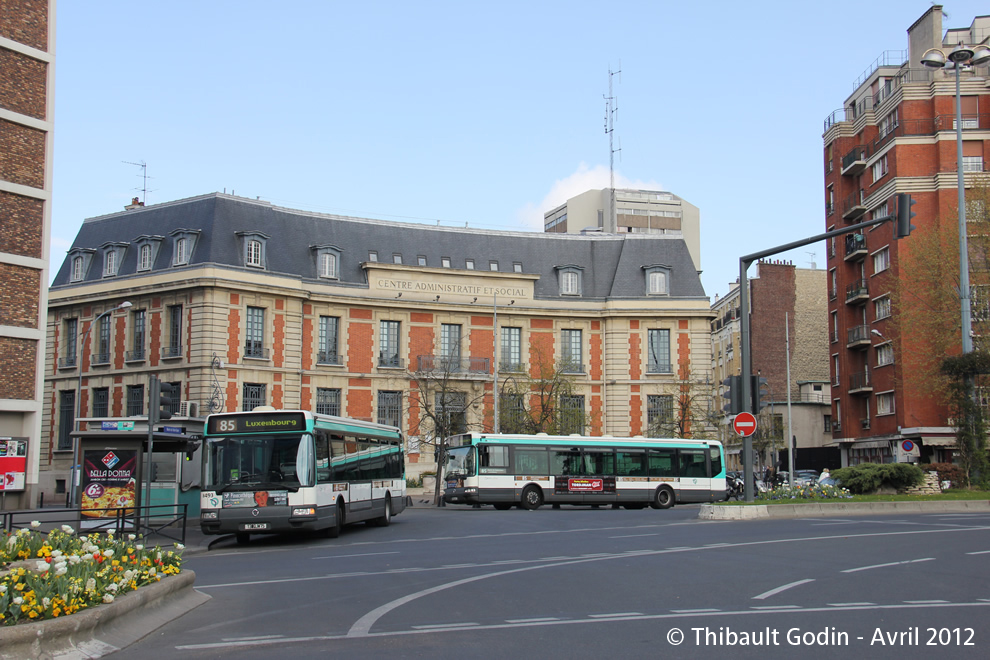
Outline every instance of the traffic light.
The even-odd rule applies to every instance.
[[[897,201],[895,233],[895,238],[903,238],[909,236],[911,232],[915,227],[911,224],[911,220],[916,214],[910,209],[917,202],[911,198],[911,194],[903,193],[896,194]]]
[[[751,410],[754,414],[758,413],[761,409],[767,405],[763,400],[765,396],[769,393],[767,386],[767,379],[756,375],[751,375],[751,398],[752,406]]]
[[[733,375],[723,380],[721,384],[727,388],[722,395],[728,401],[723,406],[723,411],[731,415],[735,415],[742,411],[742,383],[741,376],[737,375]]]
[[[163,382],[156,376],[151,376],[149,386],[149,424],[154,424],[160,421],[169,420],[172,416],[171,407],[173,394],[177,394],[170,383]]]

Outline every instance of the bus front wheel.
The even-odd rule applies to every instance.
[[[497,510],[503,511],[505,510],[509,510],[511,507],[511,503],[496,503],[492,506]]]
[[[672,507],[674,503],[674,495],[672,491],[669,487],[661,487],[656,490],[653,504],[656,509],[668,509]]]
[[[386,495],[384,503],[384,511],[383,515],[375,519],[376,526],[385,527],[390,524],[392,513],[391,500],[389,495]]]
[[[520,504],[521,508],[528,510],[534,510],[540,507],[543,503],[544,499],[541,489],[537,486],[533,485],[529,485],[523,489]]]
[[[334,520],[332,525],[325,530],[327,538],[337,539],[342,529],[344,521],[344,508],[342,502],[337,502]]]

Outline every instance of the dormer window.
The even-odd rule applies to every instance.
[[[85,279],[90,267],[95,250],[82,248],[74,248],[69,251],[70,267],[70,272],[69,274],[71,282],[79,282]]]
[[[197,243],[200,230],[179,229],[169,233],[173,240],[173,253],[171,262],[173,266],[181,266],[189,264],[192,258]]]
[[[150,270],[151,266],[151,256],[152,250],[150,245],[142,245],[139,250],[139,255],[138,270]]]
[[[237,236],[241,238],[243,243],[243,262],[245,266],[255,268],[266,268],[266,254],[267,240],[271,237],[260,232],[252,231],[250,232],[237,232]]]
[[[320,245],[309,248],[316,254],[317,277],[324,279],[339,279],[340,248],[334,245]]]
[[[135,240],[138,252],[137,267],[138,272],[145,271],[150,271],[153,267],[161,245],[163,237],[157,236],[142,235]]]
[[[393,253],[393,263],[401,265],[402,263],[402,255],[399,253]]]
[[[560,295],[567,296],[582,296],[582,275],[583,267],[575,265],[568,265],[555,267],[558,272],[558,282]]]
[[[126,243],[108,243],[101,246],[103,252],[103,277],[113,277],[117,275],[123,256],[128,244]]]
[[[659,265],[644,266],[646,281],[646,295],[669,295],[670,270],[669,266]]]
[[[82,281],[84,274],[84,260],[82,256],[75,256],[72,261],[72,266],[71,281]]]
[[[465,264],[465,268],[470,270],[474,270],[475,268],[475,263],[473,259],[466,259]]]

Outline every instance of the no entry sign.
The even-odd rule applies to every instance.
[[[751,435],[755,432],[757,425],[757,421],[754,415],[748,412],[742,412],[737,415],[733,421],[733,428],[738,435],[743,437],[747,437]]]

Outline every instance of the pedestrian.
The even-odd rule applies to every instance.
[[[818,483],[823,483],[830,478],[829,468],[825,467],[822,472],[818,479]]]

